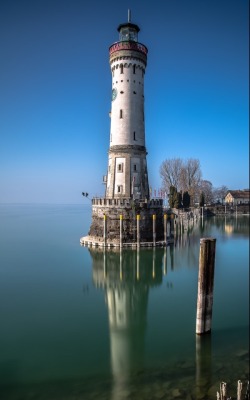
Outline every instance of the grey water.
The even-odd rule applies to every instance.
[[[188,234],[177,237],[174,245],[163,248],[115,251],[92,249],[80,246],[79,237],[86,235],[91,221],[91,207],[84,205],[0,205],[0,399],[31,399],[146,399],[161,398],[214,399],[220,382],[225,381],[234,386],[239,378],[245,383],[249,376],[249,216],[225,217],[214,217],[201,220],[191,225]],[[203,338],[196,337],[195,328],[200,237],[216,237],[216,249],[212,333]]]

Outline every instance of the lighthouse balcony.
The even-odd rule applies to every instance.
[[[152,200],[144,199],[120,198],[100,198],[94,197],[92,200],[92,206],[98,207],[104,207],[102,206],[109,207],[133,207],[134,205],[138,205],[141,207],[149,208],[162,207],[163,205],[163,200],[161,199],[150,199]]]
[[[122,50],[134,50],[142,53],[145,55],[147,55],[148,51],[146,46],[140,43],[131,41],[119,41],[110,46],[109,50],[109,54],[112,55],[114,52]]]

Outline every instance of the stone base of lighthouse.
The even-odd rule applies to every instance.
[[[80,243],[87,246],[114,247],[143,247],[164,246],[173,241],[173,226],[174,222],[170,216],[164,215],[163,203],[161,199],[153,200],[142,202],[137,200],[123,199],[94,198],[92,201],[92,221],[88,235],[80,239]]]

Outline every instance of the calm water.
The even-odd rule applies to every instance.
[[[126,250],[122,252],[90,250],[79,245],[79,238],[87,233],[91,218],[90,207],[75,205],[0,205],[0,312],[1,318],[0,341],[0,399],[110,399],[177,398],[215,398],[218,382],[225,381],[234,383],[239,379],[246,380],[248,376],[249,290],[249,216],[235,218],[211,218],[190,229],[190,234],[178,239],[174,246],[161,249],[134,251]],[[217,237],[212,334],[199,341],[195,334],[199,244],[199,238],[208,236]],[[194,393],[188,397],[187,392]]]

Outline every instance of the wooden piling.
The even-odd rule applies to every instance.
[[[200,241],[199,268],[198,287],[197,304],[196,327],[196,334],[202,334],[209,333],[211,330],[213,300],[214,273],[215,250],[216,244],[216,239],[212,238],[201,238]]]
[[[156,242],[156,216],[154,213],[152,217],[153,219],[153,245],[155,248]]]
[[[137,216],[137,246],[139,249],[140,245],[140,214],[137,214],[136,218]]]

